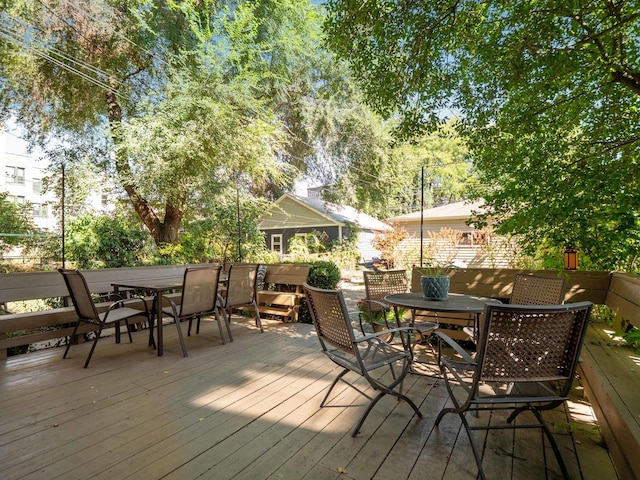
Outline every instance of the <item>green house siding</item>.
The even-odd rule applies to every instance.
[[[292,199],[285,198],[281,202],[270,209],[270,215],[264,217],[260,223],[260,229],[265,231],[275,229],[286,229],[291,228],[295,229],[304,228],[317,228],[331,225],[338,226],[336,222],[322,215],[318,212]]]
[[[324,227],[321,226],[312,228],[310,227],[275,229],[264,230],[265,232],[267,249],[271,250],[272,246],[271,241],[274,234],[282,234],[283,250],[284,254],[288,253],[289,240],[299,234],[306,234],[314,232],[326,233],[330,241],[339,239],[340,232],[338,226],[326,226]],[[342,228],[342,234],[343,238],[349,235],[351,231],[349,228]]]

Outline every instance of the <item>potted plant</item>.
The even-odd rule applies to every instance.
[[[423,295],[426,300],[442,301],[447,299],[450,286],[450,277],[451,271],[456,267],[450,266],[439,266],[438,264],[420,268],[421,278],[421,284]]]
[[[365,298],[361,298],[357,303],[357,306],[361,320],[370,325],[374,332],[385,330],[396,325],[396,319],[394,310],[380,304],[381,302],[369,301]],[[405,309],[399,307],[398,314],[402,320],[405,314]]]

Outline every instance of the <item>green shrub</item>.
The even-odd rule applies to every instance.
[[[335,289],[341,277],[339,269],[335,263],[326,261],[316,261],[314,262],[308,262],[310,269],[307,283],[312,286],[324,289]],[[298,319],[300,323],[312,323],[311,316],[306,301],[306,297],[301,300]]]

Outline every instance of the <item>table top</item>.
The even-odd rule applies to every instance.
[[[483,313],[486,303],[492,303],[497,304],[502,303],[498,300],[487,297],[480,297],[462,294],[449,293],[447,300],[426,300],[421,292],[412,292],[410,293],[391,294],[384,297],[384,301],[392,305],[408,308],[438,312],[452,312],[473,313],[478,314]]]
[[[168,282],[164,284],[140,281],[134,281],[124,282],[115,282],[111,284],[113,287],[142,290],[157,292],[165,291],[180,288],[182,287],[182,282],[178,283],[174,283]]]

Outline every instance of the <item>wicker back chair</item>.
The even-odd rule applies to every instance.
[[[188,356],[182,333],[180,322],[189,319],[188,334],[190,336],[192,328],[192,321],[196,318],[196,334],[199,334],[201,317],[213,314],[218,324],[222,344],[225,344],[222,326],[221,315],[217,306],[217,296],[220,274],[222,265],[206,265],[186,268],[184,273],[180,305],[176,305],[171,299],[167,299],[170,305],[162,309],[164,313],[170,315],[174,318],[183,352],[183,356]]]
[[[364,271],[363,274],[365,286],[365,296],[366,311],[369,315],[370,319],[375,312],[382,312],[386,313],[390,308],[384,301],[384,297],[388,295],[400,293],[405,293],[409,291],[409,283],[406,274],[406,270],[392,270]],[[437,322],[429,321],[416,321],[416,311],[411,311],[411,320],[408,324],[422,335],[427,336],[435,330],[438,326]],[[391,328],[386,321],[386,315],[381,315],[385,318],[386,328]],[[364,332],[364,326],[361,321],[361,328]],[[385,340],[390,341],[390,337]],[[426,318],[421,315],[420,318]]]
[[[370,399],[370,403],[353,430],[352,436],[356,436],[369,413],[382,397],[389,394],[407,402],[418,416],[422,416],[416,405],[401,392],[402,383],[409,370],[413,356],[408,339],[402,342],[402,347],[386,343],[381,337],[391,333],[408,335],[411,330],[407,328],[395,328],[390,331],[384,331],[362,336],[355,334],[349,316],[342,292],[335,290],[325,290],[312,287],[305,283],[303,287],[315,329],[324,354],[342,369],[331,385],[320,405],[324,406],[331,392],[338,381],[342,381]],[[374,390],[378,392],[374,397],[370,397],[359,388],[344,379],[349,372],[353,372],[363,377]],[[378,370],[389,366],[390,372],[383,375]],[[394,370],[393,365],[400,365],[400,372]],[[370,374],[375,370],[375,374]]]
[[[99,313],[93,300],[85,278],[78,270],[65,269],[61,268],[57,270],[62,274],[78,318],[71,337],[75,336],[81,324],[89,324],[95,327],[95,338],[84,365],[87,368],[104,327],[110,325],[114,325],[117,333],[115,341],[119,341],[119,332],[120,322],[125,322],[130,342],[133,342],[129,326],[128,319],[138,316],[143,316],[149,322],[149,313],[145,301],[141,299],[121,299],[110,304],[105,312]],[[69,341],[63,355],[66,359],[72,342]],[[138,304],[140,308],[130,308],[130,304]]]
[[[370,320],[377,316],[387,329],[391,328],[387,320],[387,314],[390,310],[389,305],[384,302],[384,297],[391,294],[404,293],[408,291],[408,282],[405,269],[400,270],[389,270],[363,271],[363,275],[365,287],[365,297],[363,301],[365,312]],[[367,330],[360,315],[360,327],[364,334]],[[384,340],[389,341],[390,337]]]
[[[476,360],[442,332],[435,332],[441,342],[449,345],[463,358],[464,362],[441,359],[441,371],[450,396],[455,407],[442,409],[435,422],[436,427],[446,413],[458,413],[468,435],[481,478],[485,478],[480,454],[471,434],[471,430],[483,430],[507,428],[541,428],[548,438],[564,477],[568,478],[567,470],[552,433],[542,417],[542,412],[559,406],[568,399],[592,306],[590,301],[570,304],[545,306],[502,305],[486,305]],[[469,425],[466,416],[471,410],[475,412],[499,409],[512,410],[505,424],[488,424],[476,419]],[[532,411],[537,423],[513,423],[514,419],[523,411]],[[466,391],[466,398],[460,401],[454,394],[454,387],[459,391],[459,385]],[[471,379],[468,371],[474,372]]]
[[[510,304],[527,305],[554,305],[563,304],[566,285],[565,279],[560,277],[549,277],[521,274],[517,274],[514,279],[514,283],[510,299]]]
[[[243,264],[235,263],[229,265],[228,272],[228,278],[226,288],[223,293],[219,298],[220,304],[225,314],[230,341],[233,341],[230,328],[230,317],[233,309],[248,308],[253,310],[255,317],[255,324],[259,327],[261,332],[264,332],[257,303],[257,281],[259,264]]]
[[[564,302],[565,287],[566,283],[565,279],[560,277],[550,277],[522,274],[517,274],[515,277],[509,304],[518,305],[558,305]],[[463,330],[473,342],[477,342],[477,331],[478,325],[468,327],[464,327]]]

